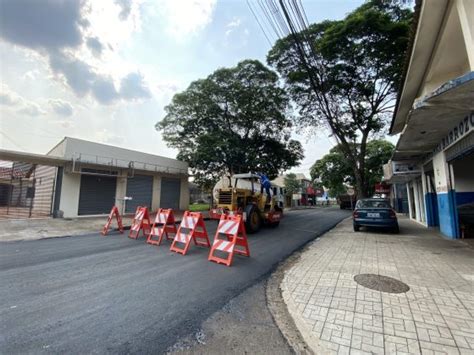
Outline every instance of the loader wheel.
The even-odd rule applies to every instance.
[[[250,234],[253,233],[257,232],[260,228],[261,224],[261,219],[260,214],[257,208],[253,205],[247,205],[245,209],[246,215],[246,219],[245,224],[246,232]]]

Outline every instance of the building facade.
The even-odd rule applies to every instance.
[[[137,206],[146,206],[153,210],[161,207],[184,211],[189,205],[188,164],[177,160],[83,140],[74,138],[66,137],[45,155],[31,154],[8,151],[0,151],[0,159],[14,167],[20,161],[32,168],[36,175],[40,174],[42,181],[50,183],[50,194],[44,200],[50,205],[44,206],[44,201],[42,207],[48,210],[45,216],[71,218],[107,214],[114,205],[123,213],[134,213]],[[35,189],[31,196],[33,209],[38,198],[38,189]],[[10,206],[13,200],[11,196],[7,198]],[[22,208],[29,207],[26,202]],[[34,184],[38,184],[37,177]]]
[[[416,31],[413,38],[402,89],[399,93],[391,128],[391,134],[400,134],[396,149],[391,160],[384,168],[384,179],[399,187],[405,185],[410,218],[427,226],[439,228],[442,234],[449,238],[461,238],[467,230],[473,229],[474,205],[474,26],[474,0],[425,0],[416,2],[415,21]]]

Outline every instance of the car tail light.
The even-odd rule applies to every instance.
[[[359,217],[359,213],[356,209],[353,213],[353,218],[358,218]]]
[[[396,212],[392,209],[390,211],[390,218],[394,219],[398,218],[396,216]]]

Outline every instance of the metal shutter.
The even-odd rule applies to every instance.
[[[134,177],[127,180],[127,188],[126,197],[132,197],[132,200],[126,200],[126,207],[125,211],[128,213],[134,213],[138,205],[139,206],[151,208],[152,201],[153,185],[153,176],[141,175],[135,175]]]
[[[116,183],[116,177],[97,176],[87,175],[81,175],[80,193],[78,215],[108,214],[113,206],[115,205]]]
[[[160,208],[171,208],[175,210],[179,210],[180,193],[180,189],[181,183],[180,179],[162,178],[161,185],[161,189]]]

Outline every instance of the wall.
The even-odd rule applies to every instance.
[[[83,154],[83,159],[99,157],[118,159],[122,165],[127,164],[131,161],[158,165],[164,168],[164,169],[169,168],[169,173],[178,173],[179,171],[187,173],[188,167],[187,163],[173,159],[145,153],[107,145],[67,137],[65,142],[66,146],[65,150],[64,157],[68,159],[73,157],[77,153]],[[136,163],[135,169],[141,169],[145,167]],[[106,163],[111,159],[102,159],[101,163]]]
[[[115,203],[121,215],[125,210],[125,203],[123,199],[126,195],[127,183],[127,173],[123,171],[121,175],[117,177],[116,194],[115,199],[116,197]]]
[[[439,219],[440,231],[449,238],[458,238],[459,236],[458,219],[455,198],[455,192],[452,187],[449,180],[449,167],[446,161],[444,152],[439,152],[433,156],[433,162],[434,174],[437,197],[437,202]]]
[[[180,200],[179,207],[180,205],[180,210],[187,210],[189,207],[189,199],[190,201],[189,192],[189,187],[188,178],[187,176],[181,178],[181,185],[180,190],[181,188],[180,195]]]
[[[63,218],[73,218],[78,216],[79,195],[80,191],[80,179],[81,175],[77,174],[63,173],[62,186],[60,204],[59,208],[63,213]]]
[[[159,207],[161,195],[161,176],[159,175],[155,175],[153,181],[152,203],[152,209],[156,211]]]

